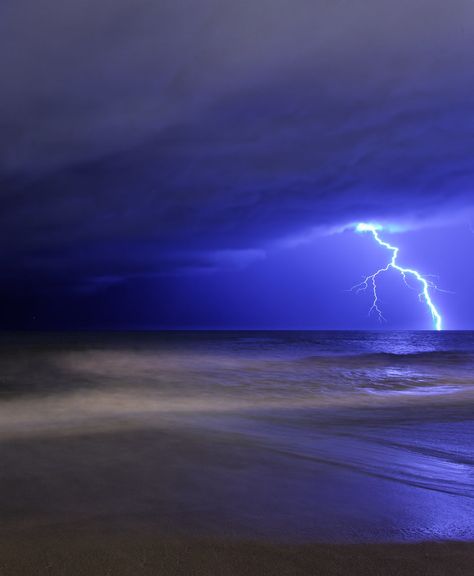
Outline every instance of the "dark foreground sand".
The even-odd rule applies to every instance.
[[[55,529],[14,532],[0,535],[0,576],[32,575],[97,576],[147,575],[186,576],[210,575],[223,576],[257,575],[320,576],[342,575],[359,576],[383,575],[432,576],[466,576],[474,574],[474,543],[367,544],[352,544],[348,545],[322,544],[285,545],[260,542],[247,542],[228,540],[182,538],[170,539],[149,533],[92,532],[82,528],[76,531]]]

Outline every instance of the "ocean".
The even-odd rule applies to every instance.
[[[426,540],[474,540],[474,332],[406,332],[237,331],[233,332],[8,333],[0,334],[0,529],[56,525],[147,526],[165,534],[195,534],[305,542],[408,542]]]

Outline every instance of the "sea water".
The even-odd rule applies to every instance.
[[[118,526],[145,525],[167,534],[190,533],[200,535],[323,541],[405,541],[443,539],[474,539],[474,332],[272,332],[196,332],[0,334],[0,515],[3,527],[92,522]]]

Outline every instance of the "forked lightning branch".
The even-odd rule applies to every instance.
[[[392,245],[380,238],[379,233],[382,229],[381,225],[366,223],[359,223],[355,228],[356,232],[361,233],[367,232],[371,233],[376,242],[381,246],[392,252],[392,257],[388,264],[384,267],[369,275],[361,282],[350,289],[357,292],[368,290],[370,285],[373,295],[373,302],[368,314],[370,314],[375,311],[381,321],[385,319],[379,306],[379,299],[377,289],[377,280],[380,275],[392,269],[398,271],[401,275],[406,285],[410,287],[407,280],[407,276],[412,276],[418,281],[421,286],[421,291],[418,296],[421,302],[425,302],[431,314],[434,327],[438,331],[442,330],[442,318],[431,298],[430,289],[436,289],[436,285],[431,281],[422,276],[417,270],[402,267],[397,262],[399,248]]]

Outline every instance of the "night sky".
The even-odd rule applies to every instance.
[[[393,270],[380,280],[380,298],[387,323],[368,316],[371,295],[347,290],[387,261],[388,255],[366,234],[355,234],[355,222],[382,222],[386,239],[400,247],[400,263],[437,276],[436,284],[445,291],[432,293],[447,329],[474,329],[474,257],[474,3],[470,0],[83,0],[2,0],[0,7],[0,259],[0,329],[144,329],[179,328],[380,329],[431,329],[430,313]]]

